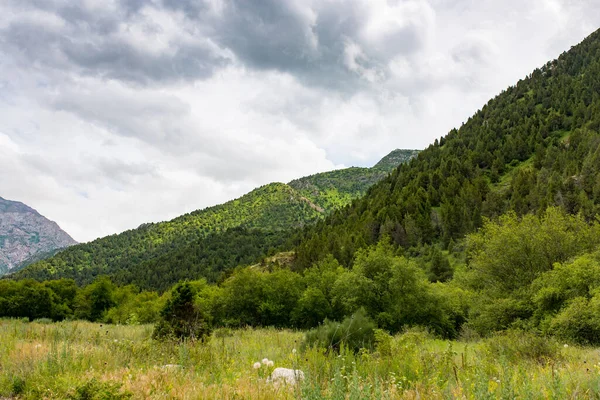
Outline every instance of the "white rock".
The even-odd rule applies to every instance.
[[[277,385],[281,384],[294,385],[301,381],[305,379],[303,371],[286,368],[277,367],[279,368],[275,368],[270,376],[267,380],[267,382],[271,382]]]
[[[176,364],[167,364],[160,367],[160,368],[164,370],[175,370],[182,369],[183,367],[182,365]]]

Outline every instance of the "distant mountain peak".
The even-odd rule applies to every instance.
[[[0,276],[11,271],[38,260],[44,255],[52,255],[58,250],[77,243],[54,222],[49,220],[40,214],[34,209],[21,202],[8,200],[0,197]]]
[[[395,149],[388,154],[379,161],[373,168],[390,172],[401,164],[409,161],[417,156],[420,150],[399,149]]]
[[[30,213],[40,215],[36,210],[28,206],[21,202],[8,200],[0,197],[0,213]]]

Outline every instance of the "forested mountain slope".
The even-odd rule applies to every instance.
[[[30,207],[20,202],[6,200],[0,197],[0,275],[18,268],[22,265],[26,265],[29,261],[33,262],[36,257],[54,252],[60,249],[77,243],[54,222],[49,220]]]
[[[349,204],[352,200],[363,196],[368,188],[385,177],[399,165],[407,162],[417,156],[419,150],[404,150],[398,149],[391,152],[371,168],[364,168],[354,167],[316,174],[291,181],[289,185],[328,213],[333,210]]]
[[[387,176],[394,167],[394,163],[407,161],[416,155],[416,150],[395,150],[383,160],[392,160],[376,168],[350,168],[318,174],[293,181],[288,185],[281,183],[272,183],[259,188],[239,198],[220,205],[192,212],[167,222],[144,224],[138,228],[70,248],[48,259],[36,263],[14,275],[15,279],[30,277],[38,279],[73,278],[79,283],[89,283],[98,275],[106,274],[120,283],[135,283],[144,288],[165,289],[179,280],[205,277],[213,281],[218,279],[222,272],[238,265],[252,263],[272,249],[276,248],[292,235],[288,231],[315,222],[331,212],[334,208],[344,206],[365,193],[369,186]],[[240,227],[231,231],[226,230]]]
[[[560,206],[570,213],[581,213],[589,220],[600,211],[600,31],[596,31],[582,42],[495,97],[458,129],[454,129],[431,145],[408,164],[402,165],[387,178],[372,187],[364,198],[337,212],[304,233],[297,251],[296,268],[304,269],[331,252],[344,266],[350,264],[357,249],[375,243],[384,236],[389,236],[395,244],[405,248],[433,242],[446,245],[481,226],[483,217],[494,217],[513,209],[518,214],[541,213],[550,205]]]

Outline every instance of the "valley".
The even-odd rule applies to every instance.
[[[265,185],[231,201],[78,245],[61,229],[24,204],[0,199],[0,358],[0,397],[15,399],[59,398],[82,399],[164,398],[443,399],[594,399],[600,391],[600,180],[600,29],[494,96],[464,122],[433,141],[423,150],[395,149],[371,168],[351,167]],[[358,44],[344,38],[344,66],[373,86],[387,75],[376,70]],[[373,127],[386,128],[367,117],[357,123],[363,130],[355,139],[367,147]],[[274,384],[274,367],[295,369],[292,385]],[[313,98],[308,95],[294,111],[303,116]],[[348,119],[370,102],[344,112]],[[295,131],[300,121],[279,126]],[[452,60],[457,64],[466,55],[453,53]],[[285,74],[276,78],[292,87]]]

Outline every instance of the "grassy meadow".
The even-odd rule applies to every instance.
[[[423,331],[412,330],[394,337],[379,334],[376,351],[354,353],[341,350],[340,354],[317,349],[302,349],[303,333],[272,329],[216,330],[207,342],[162,343],[151,340],[152,325],[130,326],[104,325],[89,322],[31,323],[15,320],[0,320],[0,399],[271,399],[275,398],[288,399],[447,399],[588,399],[600,398],[600,353],[597,349],[569,346],[526,334],[514,333],[477,341],[446,341],[433,338]],[[265,379],[275,367],[300,368],[307,378],[297,386],[274,386]],[[253,369],[253,364],[265,358],[274,361],[274,367]]]

